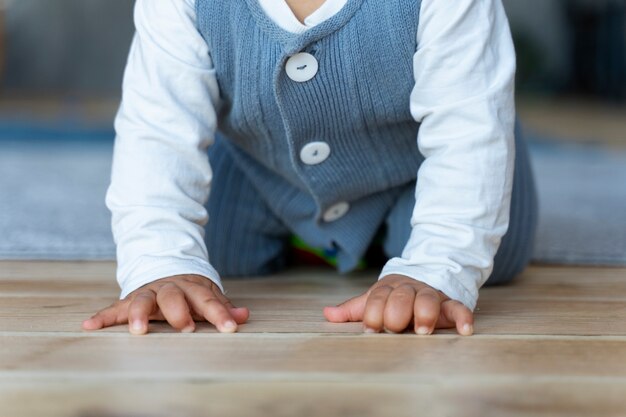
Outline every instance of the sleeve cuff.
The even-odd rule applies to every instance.
[[[224,294],[224,290],[218,273],[208,262],[186,259],[170,259],[166,258],[159,260],[158,264],[149,266],[151,267],[144,271],[140,271],[141,268],[135,268],[133,272],[123,274],[118,271],[118,281],[122,290],[120,295],[120,299],[124,299],[129,294],[142,286],[159,279],[171,276],[185,274],[194,274],[203,276],[215,283]]]
[[[473,312],[476,306],[478,298],[478,290],[471,291],[461,284],[461,278],[453,275],[448,271],[436,271],[420,266],[402,264],[400,258],[392,258],[387,262],[378,278],[379,281],[386,276],[393,274],[403,275],[424,283],[442,292],[452,299],[460,302]]]

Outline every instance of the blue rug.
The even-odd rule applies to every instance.
[[[100,260],[115,258],[115,250],[110,231],[110,216],[104,204],[104,198],[110,175],[113,132],[108,128],[78,128],[74,126],[38,127],[0,124],[0,259]],[[593,146],[569,144],[535,137],[530,140],[532,160],[538,182],[540,205],[540,220],[534,259],[544,263],[594,265],[626,265],[626,151],[613,151]]]

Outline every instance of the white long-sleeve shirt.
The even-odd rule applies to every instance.
[[[515,55],[507,19],[500,0],[423,0],[413,64],[415,83],[408,104],[412,115],[421,125],[416,142],[426,159],[419,169],[416,190],[416,203],[411,219],[412,233],[401,257],[390,259],[380,275],[401,274],[421,281],[474,309],[480,288],[491,274],[495,254],[508,225],[514,163],[514,89]],[[200,274],[210,279],[223,289],[218,272],[211,266],[203,236],[207,214],[204,204],[208,198],[212,175],[206,152],[214,138],[220,101],[219,89],[207,44],[195,27],[195,0],[137,0],[135,10],[136,31],[124,77],[123,98],[115,123],[116,133],[112,179],[107,195],[107,204],[113,215],[112,226],[117,247],[118,275],[122,298],[141,286],[158,279],[176,274]],[[328,0],[302,23],[298,21],[284,0],[259,0],[267,15],[285,30],[300,33],[332,16],[341,9],[347,0]]]

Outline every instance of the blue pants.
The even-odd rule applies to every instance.
[[[286,267],[292,233],[278,217],[271,212],[254,187],[235,163],[228,151],[218,139],[208,152],[213,172],[213,181],[208,206],[209,220],[206,230],[206,241],[209,253],[209,260],[222,276],[250,276],[274,273]],[[486,285],[490,285],[509,282],[525,268],[530,261],[537,222],[537,199],[533,176],[526,146],[518,131],[516,146],[516,161],[509,228],[494,259],[494,269]],[[415,204],[415,182],[407,184],[381,226],[384,233],[382,245],[386,257],[399,257],[411,233],[409,221]]]

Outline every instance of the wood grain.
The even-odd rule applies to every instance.
[[[582,335],[626,335],[626,268],[587,268],[531,267],[510,285],[482,288],[475,316],[477,334]],[[0,263],[0,331],[47,332],[80,332],[81,322],[100,309],[107,306],[118,298],[119,292],[114,276],[114,265],[110,263],[34,263],[23,271],[22,263]],[[326,322],[322,315],[322,308],[327,305],[334,305],[363,292],[375,281],[375,274],[370,270],[347,276],[341,276],[327,269],[299,269],[275,276],[252,279],[231,279],[225,281],[225,288],[236,305],[250,307],[251,321],[241,328],[241,332],[308,333],[361,333],[360,324],[334,325]],[[173,332],[166,324],[154,323],[150,329],[160,332]],[[117,326],[99,332],[114,333],[127,333],[126,326]],[[199,332],[214,332],[213,327],[208,324],[199,326]],[[454,330],[438,329],[437,334],[453,334]],[[46,272],[52,278],[46,281]]]
[[[626,335],[626,301],[611,301],[552,300],[508,299],[484,296],[475,314],[475,334],[490,335]],[[293,299],[264,297],[232,297],[236,305],[251,308],[250,322],[241,326],[240,333],[361,333],[362,327],[359,323],[333,324],[326,322],[321,312],[325,305],[335,304],[358,293],[325,297],[301,296]],[[81,332],[81,322],[111,302],[111,298],[48,297],[35,296],[31,297],[0,297],[0,331],[23,332]],[[166,323],[152,322],[150,330],[156,332],[174,332]],[[127,333],[127,327],[122,325],[98,331],[109,333]],[[214,332],[214,327],[207,323],[199,323],[197,332]],[[435,333],[444,334],[455,333],[450,329],[437,329]]]
[[[577,381],[510,378],[479,380],[443,378],[439,380],[408,383],[338,383],[300,382],[157,382],[150,380],[83,383],[61,382],[50,383],[42,382],[0,384],[0,407],[11,417],[45,416],[50,417],[189,417],[209,416],[232,417],[306,417],[321,416],[366,417],[462,416],[475,417],[527,416],[540,417],[624,417],[626,382],[609,380]]]
[[[335,304],[366,290],[375,281],[376,270],[341,276],[328,269],[296,269],[268,278],[226,280],[225,286],[234,303],[251,308],[251,320],[234,335],[217,334],[209,323],[200,324],[195,334],[179,334],[163,323],[151,323],[148,336],[130,336],[125,325],[90,333],[80,330],[80,321],[118,298],[114,262],[0,262],[0,417],[58,416],[62,417],[255,416],[430,416],[626,416],[626,268],[588,268],[533,266],[509,285],[483,288],[475,314],[476,335],[461,338],[452,330],[439,330],[433,336],[361,334],[361,323],[327,324],[322,315],[322,306]]]
[[[626,337],[600,339],[571,337],[543,338],[523,336],[486,337],[389,335],[250,334],[153,334],[145,336],[118,335],[110,336],[5,333],[0,351],[0,379],[18,380],[21,376],[51,378],[62,375],[66,378],[151,378],[215,380],[272,380],[363,381],[398,380],[406,382],[439,378],[446,375],[461,376],[487,376],[498,375],[580,377],[600,376],[626,379]]]

